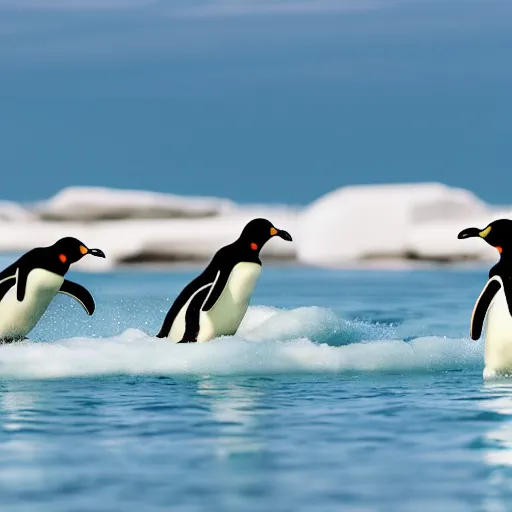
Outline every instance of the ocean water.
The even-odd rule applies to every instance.
[[[97,299],[97,312],[90,318],[68,296],[57,297],[27,343],[0,347],[0,502],[2,511],[223,511],[479,511],[498,512],[512,510],[512,382],[483,382],[483,344],[468,340],[468,323],[473,304],[486,280],[487,269],[441,269],[402,271],[337,271],[265,266],[249,311],[237,335],[201,345],[174,345],[154,337],[173,298],[197,272],[118,272],[102,275],[74,274],[69,277],[87,286]]]

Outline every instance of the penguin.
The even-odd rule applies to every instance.
[[[95,308],[94,300],[89,291],[82,286],[64,278],[71,265],[87,255],[105,258],[105,254],[100,249],[89,249],[80,241],[75,238],[66,237],[47,247],[34,248],[22,256],[14,263],[0,273],[0,343],[8,343],[25,339],[27,334],[33,329],[57,293],[61,293],[71,296],[81,304],[89,315],[93,315]]]
[[[499,219],[489,224],[483,229],[471,227],[462,231],[458,234],[458,239],[465,239],[473,237],[480,237],[497,250],[500,255],[498,263],[490,269],[488,280],[477,299],[472,312],[470,324],[470,338],[476,341],[480,338],[486,321],[485,330],[484,378],[491,378],[501,374],[512,373],[512,220],[506,219]]]
[[[235,334],[248,308],[251,296],[261,271],[260,251],[267,241],[276,236],[286,241],[292,241],[291,235],[286,231],[276,228],[269,220],[258,218],[250,221],[244,228],[239,238],[229,245],[222,247],[213,257],[204,271],[184,288],[173,303],[166,316],[157,338],[168,338],[177,343],[205,342],[220,336]]]

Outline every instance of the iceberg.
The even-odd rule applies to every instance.
[[[37,217],[29,210],[25,208],[17,203],[10,201],[0,201],[0,221],[8,221],[29,220]]]
[[[303,210],[298,221],[297,236],[298,260],[309,265],[330,266],[361,260],[394,258],[405,259],[443,259],[454,260],[468,258],[489,258],[493,249],[473,239],[474,244],[462,244],[457,238],[458,231],[470,225],[484,225],[499,215],[471,192],[437,183],[376,185],[342,187],[320,198]]]
[[[235,208],[235,204],[227,199],[204,197],[187,197],[169,194],[145,191],[111,189],[99,187],[68,187],[59,192],[52,198],[35,205],[34,211],[43,220],[76,221],[92,221],[135,218],[139,219],[172,218],[201,218],[219,215],[230,211]]]
[[[255,204],[240,205],[224,198],[190,197],[144,191],[120,190],[97,187],[68,187],[48,200],[27,206],[0,200],[0,254],[5,258],[20,254],[34,247],[50,245],[63,236],[75,236],[91,247],[98,247],[105,251],[108,259],[85,258],[76,265],[77,270],[107,271],[122,265],[165,263],[206,263],[220,247],[234,241],[248,221],[257,217],[264,217],[292,234],[295,243],[287,245],[272,239],[262,250],[262,261],[283,261],[323,267],[347,267],[364,264],[398,267],[411,260],[434,262],[477,261],[493,261],[497,256],[493,248],[477,239],[457,240],[459,230],[472,226],[484,227],[493,220],[510,217],[512,208],[490,206],[468,191],[435,183],[346,186],[330,192],[304,207],[281,205]]]

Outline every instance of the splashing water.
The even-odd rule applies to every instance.
[[[327,308],[308,307],[286,310],[260,306],[250,308],[236,336],[223,337],[204,344],[176,344],[152,337],[137,329],[128,329],[118,336],[103,338],[75,338],[39,343],[28,342],[0,347],[0,376],[14,378],[46,378],[119,374],[140,375],[209,375],[368,371],[394,371],[417,372],[437,370],[449,370],[478,367],[482,359],[482,344],[463,339],[451,339],[436,337],[421,337],[408,342],[391,338],[394,330],[381,326],[345,321]]]

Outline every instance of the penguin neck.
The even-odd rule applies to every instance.
[[[48,251],[47,248],[38,248],[25,254],[20,260],[20,264],[30,267],[43,269],[58,275],[64,277],[69,270],[71,262],[70,261],[62,262],[58,255],[52,251]]]
[[[241,248],[241,252],[248,255],[250,260],[254,259],[255,261],[259,261],[259,255],[264,243],[258,240],[252,240],[249,238],[243,237],[245,238],[240,237],[236,242],[236,245]]]
[[[492,268],[489,274],[489,278],[495,275],[498,275],[503,278],[512,278],[512,252],[504,250],[500,254],[500,259],[496,265]]]

